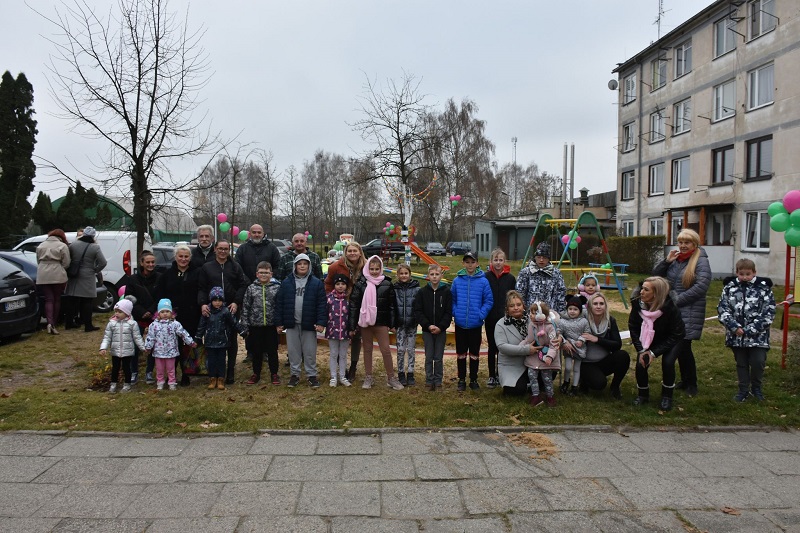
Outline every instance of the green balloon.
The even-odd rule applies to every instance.
[[[249,235],[248,231],[240,231],[240,232],[238,235],[240,241],[244,242],[248,240]]]
[[[227,233],[231,228],[231,227],[230,223],[226,222],[224,222],[219,225],[220,232],[221,230],[223,233]]]
[[[569,244],[569,248],[574,250],[575,249],[578,247],[578,243],[574,240],[571,240]]]
[[[312,236],[310,233],[307,237],[307,240],[312,240]]]
[[[769,205],[767,211],[771,218],[772,217],[782,213],[787,213],[786,209],[781,201],[777,201]]]
[[[784,236],[785,242],[792,247],[800,247],[800,227],[793,226],[786,230]]]
[[[610,263],[606,263],[602,265],[602,268],[607,269],[611,269],[611,265]]]
[[[335,245],[333,247],[334,250],[339,251],[343,251],[344,247],[343,243],[341,241],[337,241]]]
[[[791,225],[796,227],[800,227],[800,209],[795,209],[795,210],[791,212],[788,216],[789,216],[790,223]]]
[[[775,231],[779,232],[783,232],[787,230],[791,225],[790,219],[788,213],[780,213],[770,218],[770,227]]]

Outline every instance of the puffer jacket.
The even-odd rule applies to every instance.
[[[706,304],[706,295],[712,278],[712,274],[707,254],[704,249],[700,247],[700,255],[695,272],[695,281],[690,287],[684,288],[682,282],[682,276],[689,262],[675,260],[671,262],[664,260],[658,263],[654,269],[653,274],[667,279],[674,292],[673,299],[679,310],[686,327],[685,336],[687,340],[700,340],[705,320]]]
[[[452,321],[452,295],[449,287],[440,283],[435,291],[429,284],[420,289],[414,300],[415,316],[417,321],[425,332],[428,332],[431,325],[435,325],[445,333]]]
[[[264,285],[257,279],[249,286],[245,292],[243,303],[241,318],[241,322],[247,326],[274,326],[276,299],[281,284],[276,279],[272,278],[268,284]]]
[[[685,337],[685,326],[679,310],[669,295],[661,309],[662,315],[654,321],[654,337],[649,349],[657,357],[667,353]],[[632,342],[638,354],[644,350],[640,339],[642,323],[640,298],[632,299],[628,324]]]
[[[494,301],[492,309],[486,319],[487,326],[493,329],[496,322],[504,317],[506,308],[506,295],[509,290],[515,289],[516,285],[516,280],[513,274],[511,274],[509,265],[504,265],[504,268],[499,278],[489,265],[486,273],[486,277],[492,290],[493,300]]]
[[[772,288],[773,283],[770,278],[756,276],[749,282],[740,282],[736,276],[724,279],[725,284],[718,305],[718,318],[726,329],[725,345],[731,347],[739,347],[744,348],[757,347],[769,349],[770,327],[775,318],[776,306]],[[739,327],[745,331],[743,337],[736,336],[735,332]]]
[[[535,262],[531,261],[528,266],[521,270],[516,282],[516,290],[522,295],[525,308],[529,309],[532,303],[539,300],[547,303],[550,309],[560,314],[566,310],[566,287],[560,270],[551,264],[544,268],[538,268]]]
[[[173,319],[166,320],[160,319],[156,319],[149,327],[147,337],[145,341],[145,350],[152,350],[152,356],[156,358],[177,358],[180,354],[180,349],[178,343],[179,336],[183,340],[185,344],[190,345],[194,343],[194,339],[183,327],[179,322]]]
[[[343,340],[348,338],[348,330],[349,304],[346,293],[340,293],[333,291],[327,295],[327,300],[328,318],[325,336],[327,339],[338,340]]]
[[[304,291],[300,326],[302,330],[313,331],[316,325],[327,326],[327,302],[322,281],[308,273]],[[277,296],[275,310],[275,325],[290,329],[296,327],[295,316],[295,302],[297,287],[294,273],[282,281]]]
[[[561,366],[561,359],[559,354],[558,335],[556,328],[553,323],[548,320],[541,328],[537,327],[529,318],[528,323],[528,335],[525,340],[525,344],[529,345],[532,344],[540,348],[536,355],[526,355],[524,363],[525,367],[540,370],[560,370]],[[550,365],[539,358],[539,352],[543,352],[552,358]],[[546,352],[543,351],[547,348]]]
[[[416,329],[417,323],[414,311],[413,303],[416,296],[420,289],[420,285],[417,280],[412,279],[407,282],[395,282],[394,289],[397,305],[397,313],[395,319],[395,327],[406,329]]]
[[[456,326],[466,329],[481,327],[492,308],[494,302],[490,285],[483,271],[478,269],[471,277],[465,269],[461,269],[452,283],[451,289],[453,306],[452,312]]]
[[[230,346],[232,342],[236,342],[235,335],[232,331],[237,330],[241,334],[246,333],[246,326],[237,321],[227,307],[216,308],[211,305],[209,317],[203,316],[201,318],[196,337],[202,338],[204,343],[207,348],[226,348]]]
[[[117,320],[115,317],[110,320],[105,329],[104,335],[101,343],[100,350],[109,350],[113,357],[132,357],[135,353],[135,346],[143,351],[146,349],[144,340],[143,340],[139,330],[138,324],[130,317],[123,320]]]
[[[391,328],[396,323],[397,303],[391,278],[386,276],[376,288],[376,301],[377,313],[375,326],[385,326]],[[361,306],[367,283],[366,277],[362,275],[354,286],[350,296],[348,327],[350,331],[359,331],[358,321],[360,316]]]

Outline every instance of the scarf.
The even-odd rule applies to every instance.
[[[366,286],[364,292],[361,305],[358,323],[359,327],[367,327],[375,325],[377,318],[377,308],[376,287],[385,279],[384,275],[373,277],[369,272],[369,263],[372,257],[366,263],[362,269],[362,273],[366,282]],[[381,260],[381,267],[383,265]]]
[[[510,315],[506,315],[504,321],[504,325],[511,325],[516,328],[516,329],[523,338],[527,337],[527,330],[528,316],[527,312],[523,313],[522,317],[518,318],[511,317]]]
[[[654,328],[654,322],[663,314],[661,310],[654,311],[650,311],[643,309],[640,310],[640,315],[642,319],[642,325],[640,335],[640,340],[643,350],[648,350],[650,347],[654,338],[655,333]]]
[[[693,254],[695,250],[692,250],[685,253],[679,253],[679,254],[676,259],[680,262],[685,262],[689,260]]]
[[[531,274],[534,274],[538,272],[541,272],[547,275],[552,276],[553,274],[554,268],[552,263],[548,263],[548,265],[544,267],[540,268],[537,266],[535,262],[531,262],[529,266]]]
[[[609,325],[609,321],[604,316],[600,323],[601,324],[597,324],[592,316],[588,316],[588,320],[592,334],[598,337],[603,337],[607,330]]]

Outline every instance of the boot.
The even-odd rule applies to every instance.
[[[635,405],[641,405],[645,404],[649,402],[649,388],[638,388],[638,394],[636,398],[633,403]]]
[[[403,372],[398,372],[398,379],[399,383],[405,386],[407,383],[406,374]]]
[[[412,386],[415,385],[415,381],[414,374],[413,372],[409,372],[406,377],[407,379],[407,384],[408,386]]]
[[[576,386],[572,386],[569,391],[568,394],[570,397],[575,397],[579,395],[579,388]]]
[[[532,395],[529,400],[530,406],[535,407],[544,403],[544,399],[539,395]]]
[[[207,388],[210,390],[215,389],[216,387],[217,382],[217,378],[212,377],[212,378],[209,379],[209,384]]]
[[[662,396],[661,401],[659,405],[659,409],[663,411],[670,411],[673,406],[673,398],[674,384],[672,387],[668,387],[662,384]]]
[[[563,381],[559,389],[562,394],[568,394],[570,387],[570,381],[568,380],[564,380],[566,381]]]
[[[225,378],[220,378],[217,378],[217,390],[224,390],[226,389],[225,384]]]

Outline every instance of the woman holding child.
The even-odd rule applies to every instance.
[[[498,350],[498,368],[499,382],[503,389],[503,394],[518,396],[526,394],[529,382],[528,373],[525,363],[526,357],[538,354],[539,348],[535,344],[527,344],[523,343],[528,334],[529,316],[521,294],[514,290],[506,292],[505,301],[505,316],[498,321],[495,327],[494,335]]]

